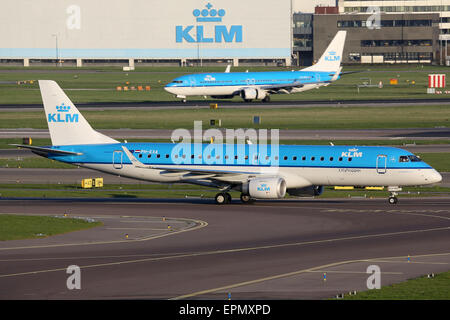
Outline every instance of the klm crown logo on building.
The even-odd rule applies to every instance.
[[[325,56],[325,60],[328,61],[339,61],[341,57],[337,55],[335,51],[332,51],[328,52],[327,56]]]
[[[227,14],[224,9],[215,10],[209,2],[205,7],[207,9],[195,9],[192,13],[196,19],[197,25],[181,26],[176,26],[176,42],[181,43],[185,42],[192,43],[220,43],[224,42],[229,43],[234,42],[241,43],[243,38],[243,29],[242,25],[232,25],[228,27],[226,25],[218,24],[214,25],[214,30],[207,33],[204,25],[200,25],[197,23],[221,23],[223,18]]]
[[[69,122],[71,123],[76,122],[77,124],[78,120],[78,114],[71,114],[69,113],[71,108],[70,106],[67,106],[63,103],[60,104],[62,105],[56,106],[56,113],[49,113],[48,116],[48,122],[54,122],[65,123]]]

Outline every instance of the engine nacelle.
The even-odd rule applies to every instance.
[[[280,177],[275,177],[271,178],[256,178],[249,181],[242,186],[242,192],[249,195],[253,198],[260,199],[276,199],[283,198],[286,193],[286,183],[284,179]]]
[[[308,186],[310,187],[292,189],[288,189],[287,192],[289,195],[303,197],[318,196],[322,194],[323,192],[323,186]]]
[[[254,88],[246,88],[241,91],[241,95],[242,99],[246,100],[259,99],[264,99],[267,95],[266,91],[260,89]]]

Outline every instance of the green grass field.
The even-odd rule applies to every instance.
[[[384,286],[379,289],[370,290],[358,293],[355,295],[345,295],[344,300],[450,300],[450,272],[445,272],[435,275],[434,279],[424,276],[388,286]]]
[[[57,68],[53,67],[39,68],[1,67],[0,75],[0,104],[42,103],[37,84],[17,85],[16,81],[46,79],[57,81],[63,89],[91,89],[78,91],[68,91],[73,103],[90,102],[163,101],[177,101],[174,97],[163,90],[164,85],[180,75],[201,72],[223,72],[225,67],[137,67],[136,71],[124,72],[118,67],[90,68]],[[381,99],[404,99],[442,98],[448,95],[426,95],[427,74],[435,72],[444,73],[447,68],[421,65],[393,66],[344,66],[343,71],[361,71],[357,73],[344,75],[340,80],[327,87],[291,95],[274,95],[273,100],[329,100]],[[150,85],[152,89],[148,92],[139,92],[135,91],[121,92],[115,92],[116,86],[125,84],[129,81],[129,86]],[[232,72],[244,71],[297,70],[301,68],[233,67]],[[377,85],[381,80],[384,85],[382,89],[372,87],[360,88],[358,94],[357,85],[367,82]],[[388,81],[393,78],[398,79],[399,85],[390,85]],[[237,96],[233,101],[240,101]]]
[[[41,238],[54,235],[91,228],[102,225],[102,222],[93,222],[81,219],[68,218],[64,217],[34,216],[16,215],[0,214],[0,241],[36,238]]]
[[[284,108],[268,109],[264,108],[208,109],[189,109],[138,110],[131,112],[126,112],[122,110],[86,111],[82,112],[89,123],[96,129],[118,129],[122,128],[139,129],[160,129],[193,128],[195,121],[202,121],[203,128],[210,128],[210,119],[222,119],[222,128],[256,128],[279,129],[369,129],[392,128],[423,128],[446,127],[450,126],[450,108],[445,105],[437,105],[423,106],[414,105],[408,106],[383,107],[379,108],[354,106],[338,108],[332,107]],[[5,111],[0,113],[0,128],[48,128],[43,111],[35,112],[30,111],[18,112]],[[261,116],[261,124],[253,125],[253,116]]]
[[[361,146],[396,146],[401,147],[412,144],[419,145],[435,145],[450,144],[450,139],[422,140],[401,139],[381,140],[324,140],[295,139],[291,140],[280,140],[278,144],[291,145],[329,145],[331,141],[335,145],[348,145],[352,146],[356,145]],[[22,138],[0,138],[0,149],[16,149],[17,147],[10,144],[22,144]],[[52,144],[50,139],[42,138],[32,138],[32,146],[51,146]],[[132,138],[130,139],[125,139],[129,142],[162,142],[167,143],[171,141],[168,139],[154,139],[150,138],[146,139],[145,138],[139,139]],[[270,139],[266,142],[270,144]],[[120,141],[124,141],[124,139],[119,139]]]

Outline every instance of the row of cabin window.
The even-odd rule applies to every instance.
[[[298,159],[297,156],[292,156],[292,160],[296,161]],[[301,160],[306,162],[306,156],[303,156]],[[282,160],[288,160],[288,156],[284,156]],[[343,161],[343,157],[339,157],[337,161]],[[151,158],[153,154],[149,154],[148,153],[147,158]],[[321,156],[323,157],[320,157],[320,161],[324,161],[325,157]],[[330,156],[329,161],[333,161],[335,157],[331,157]],[[248,160],[249,157],[250,156],[246,155],[244,160]],[[311,161],[315,161],[315,156],[311,157]],[[352,157],[347,157],[348,161],[352,161]],[[161,154],[157,154],[156,157],[160,159]],[[269,161],[270,156],[266,156],[265,159]],[[138,158],[142,158],[143,154],[139,154]],[[207,155],[207,159],[211,159],[211,155]],[[225,159],[229,159],[229,155],[225,155]],[[184,155],[180,156],[184,159],[186,158],[186,155]],[[254,160],[258,160],[257,154],[254,158]],[[194,159],[195,155],[191,155],[191,159]],[[236,161],[238,158],[237,154],[234,158]],[[275,160],[279,160],[278,156],[275,156]],[[165,158],[169,158],[169,157],[168,153],[167,155],[166,153]],[[217,154],[216,159],[220,159],[220,158],[219,154],[218,156]],[[200,160],[202,157],[200,154],[198,157]],[[177,155],[175,155],[175,159],[176,158],[180,157]]]

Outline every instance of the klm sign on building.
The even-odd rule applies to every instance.
[[[243,38],[243,29],[242,25],[234,25],[228,26],[220,24],[216,24],[211,32],[206,32],[205,25],[198,23],[220,23],[227,12],[223,9],[216,10],[209,2],[204,10],[196,9],[193,12],[193,16],[196,17],[197,25],[181,26],[176,26],[176,42],[181,43],[185,42],[192,43],[230,43],[232,42],[241,43]]]

